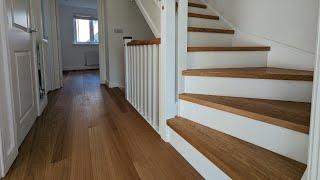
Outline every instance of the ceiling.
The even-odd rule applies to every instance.
[[[71,6],[73,7],[84,8],[97,9],[97,0],[59,0],[59,4],[62,5]]]

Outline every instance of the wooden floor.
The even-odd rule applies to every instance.
[[[122,93],[119,89],[110,89],[99,85],[99,76],[97,71],[87,71],[85,72],[71,72],[65,75],[65,86],[60,90],[51,93],[49,99],[49,104],[42,116],[38,119],[22,145],[20,149],[20,153],[5,179],[37,179],[41,180],[48,179],[55,179],[59,180],[68,179],[84,180],[99,179],[149,179],[203,179],[170,145],[162,141],[160,137],[125,100]]]

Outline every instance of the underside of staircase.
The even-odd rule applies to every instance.
[[[313,72],[309,71],[271,67],[267,67],[268,52],[273,50],[268,46],[245,43],[234,43],[233,39],[236,32],[221,21],[221,18],[209,10],[205,3],[195,2],[189,2],[188,25],[188,50],[187,69],[182,72],[184,80],[184,93],[179,95],[179,113],[177,117],[168,121],[170,136],[170,142],[185,159],[206,179],[301,179],[305,171],[308,154],[308,144],[312,91]]]

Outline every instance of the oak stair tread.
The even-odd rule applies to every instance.
[[[267,46],[231,46],[227,47],[188,47],[188,52],[198,52],[215,51],[270,51],[271,48]]]
[[[170,127],[178,134],[199,151],[226,174],[233,179],[301,179],[302,176],[306,168],[306,165],[257,146],[231,136],[212,129],[189,120],[177,116],[176,118],[172,119],[167,122],[168,126]]]
[[[230,34],[234,34],[235,32],[234,30],[224,29],[212,28],[208,28],[192,27],[188,27],[188,32],[196,32],[211,33],[215,33]]]
[[[200,18],[207,19],[215,20],[219,20],[219,16],[209,15],[205,14],[193,13],[189,12],[188,15],[188,17]]]
[[[219,96],[211,95],[193,94],[183,93],[178,97],[183,100],[216,109],[239,115],[254,119],[260,121],[278,126],[300,132],[308,134],[309,132],[311,105],[310,103],[296,102],[283,101],[277,100],[271,100],[248,98],[237,97]]]
[[[204,4],[198,3],[189,2],[188,5],[188,6],[193,7],[205,9],[208,7]]]
[[[300,70],[286,69],[279,68],[265,67],[255,67],[253,68],[227,68],[205,69],[191,69],[185,70],[181,73],[185,76],[196,76],[217,77],[221,77],[242,78],[262,79],[285,80],[308,81],[313,81],[313,72],[311,71]]]

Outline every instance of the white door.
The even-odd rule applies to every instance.
[[[10,24],[8,33],[10,48],[12,80],[13,82],[13,93],[15,117],[17,128],[17,138],[19,145],[20,145],[31,128],[37,116],[36,96],[35,91],[35,64],[33,56],[32,35],[31,21],[30,14],[30,0],[6,0],[8,15]]]

